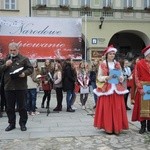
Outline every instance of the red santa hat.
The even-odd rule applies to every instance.
[[[111,45],[109,46],[105,49],[103,54],[105,55],[110,52],[112,51],[116,53],[117,51],[116,47],[115,49],[113,45]]]
[[[146,55],[150,54],[150,45],[149,45],[143,49],[142,52],[144,55],[144,56],[148,56]]]

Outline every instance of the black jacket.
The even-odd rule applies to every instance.
[[[32,74],[33,70],[32,64],[30,62],[28,58],[23,56],[19,54],[12,59],[13,63],[12,66],[7,67],[5,64],[5,63],[9,58],[10,57],[6,57],[5,61],[4,59],[4,64],[0,66],[0,73],[3,73],[4,75],[4,89],[7,90],[26,90],[27,88],[27,76],[31,74]],[[21,67],[25,68],[22,70],[25,74],[25,77],[19,77],[19,75],[14,78],[11,77],[10,72],[12,72],[17,69]]]
[[[95,71],[90,71],[90,82],[96,82],[96,75],[97,75]]]
[[[0,93],[1,95],[2,85],[3,73],[0,73]],[[4,60],[2,59],[0,59],[0,65],[1,67],[4,63]]]
[[[76,80],[75,76],[75,72],[73,68],[72,68],[70,63],[67,63],[63,71],[63,80],[62,78],[63,82],[63,90],[66,91],[70,90],[73,91],[75,87],[75,78]]]

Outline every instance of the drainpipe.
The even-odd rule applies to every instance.
[[[29,0],[29,17],[31,17],[31,0]]]

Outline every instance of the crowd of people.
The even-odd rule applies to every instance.
[[[146,130],[150,132],[150,114],[149,101],[143,100],[143,95],[146,94],[143,87],[146,85],[150,85],[150,46],[148,46],[142,50],[143,58],[138,57],[130,65],[127,59],[117,61],[115,58],[117,50],[113,45],[108,46],[104,51],[103,57],[91,63],[87,63],[86,61],[75,62],[69,58],[63,61],[58,59],[54,60],[46,59],[43,64],[43,66],[39,66],[37,60],[33,59],[29,60],[27,57],[23,56],[19,53],[19,45],[13,42],[8,45],[9,53],[7,57],[2,59],[2,53],[0,53],[0,68],[1,90],[0,117],[2,117],[2,112],[6,110],[9,125],[4,131],[9,131],[15,129],[16,125],[16,107],[20,116],[19,124],[22,132],[27,130],[26,124],[28,119],[28,115],[37,115],[41,113],[37,111],[36,101],[37,99],[37,89],[40,85],[43,91],[43,95],[40,108],[50,109],[51,95],[52,88],[56,93],[57,106],[52,111],[62,111],[63,104],[62,106],[64,91],[66,94],[66,112],[75,112],[74,102],[75,102],[77,93],[80,95],[81,109],[86,109],[86,103],[88,100],[89,91],[93,93],[93,100],[94,104],[93,109],[95,110],[94,123],[94,127],[100,129],[104,129],[107,134],[120,134],[124,130],[128,130],[129,128],[127,115],[127,111],[131,110],[128,105],[128,100],[131,99],[131,103],[135,106],[133,108],[132,121],[139,121],[141,124],[140,134],[143,134]],[[92,87],[92,91],[90,91],[90,87]]]

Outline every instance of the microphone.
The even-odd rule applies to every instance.
[[[13,54],[10,54],[10,58],[12,61],[13,57]]]

